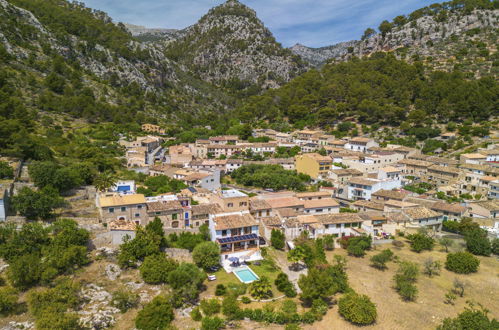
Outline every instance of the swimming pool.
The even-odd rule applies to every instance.
[[[245,267],[233,271],[233,272],[240,281],[246,284],[259,280],[259,278],[249,267]]]

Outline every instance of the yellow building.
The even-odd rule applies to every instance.
[[[303,173],[309,175],[315,180],[320,179],[327,179],[332,168],[332,159],[327,156],[323,156],[317,153],[310,153],[306,154],[295,156],[295,165],[296,169],[299,173]]]

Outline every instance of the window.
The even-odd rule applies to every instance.
[[[174,213],[176,214],[172,214],[172,220],[177,220],[178,216],[178,214]]]
[[[222,236],[227,236],[227,230],[222,230]]]
[[[227,207],[233,207],[233,203],[229,203],[228,202]]]
[[[140,215],[141,214],[137,213],[136,212],[135,217],[140,217]]]
[[[348,228],[352,225],[349,223],[345,223],[344,226],[346,228]]]
[[[126,211],[126,207],[121,207],[121,212],[125,212]]]
[[[137,207],[138,209],[142,209],[142,205],[138,205]]]
[[[341,224],[336,224],[336,228],[341,228]]]
[[[114,213],[114,208],[109,208],[109,213]]]
[[[156,215],[160,215],[162,213],[160,212],[155,212]]]

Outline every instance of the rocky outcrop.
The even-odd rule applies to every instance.
[[[94,284],[89,284],[81,291],[81,297],[87,302],[82,305],[78,313],[80,317],[80,323],[83,327],[91,329],[102,329],[110,327],[115,324],[115,315],[119,313],[119,309],[111,306],[112,295],[101,287]]]
[[[354,40],[352,41],[342,42],[334,45],[325,47],[317,48],[311,48],[298,43],[290,48],[290,49],[294,54],[298,55],[305,60],[315,66],[320,66],[327,62],[330,58],[340,58],[346,56],[351,49],[356,46],[359,42]]]
[[[450,13],[445,20],[440,20],[435,16],[425,16],[393,29],[384,35],[377,33],[372,35],[364,40],[341,43],[328,47],[314,49],[299,44],[292,47],[291,51],[314,65],[319,65],[329,61],[343,61],[348,60],[355,56],[359,57],[366,56],[379,52],[393,51],[398,58],[410,61],[415,59],[430,60],[426,64],[435,69],[452,70],[457,63],[472,62],[476,73],[490,73],[493,65],[493,59],[484,56],[485,50],[492,54],[497,51],[497,31],[499,10],[475,10],[468,14],[458,11]],[[482,50],[470,54],[466,51],[467,56],[459,59],[459,52],[477,42],[483,42]]]

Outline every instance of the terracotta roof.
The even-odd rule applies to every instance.
[[[401,172],[402,170],[403,169],[392,166],[387,166],[380,169],[381,170],[387,173],[397,172]]]
[[[458,174],[460,173],[460,170],[457,168],[453,167],[436,165],[433,165],[429,167],[429,170],[441,172],[447,173]]]
[[[470,153],[466,154],[462,154],[461,156],[469,159],[482,159],[486,158],[486,155],[479,153]]]
[[[398,164],[401,164],[409,166],[425,167],[427,168],[431,166],[432,164],[431,162],[423,161],[424,160],[408,159],[404,159],[399,161],[398,160]]]
[[[198,173],[194,173],[190,174],[183,178],[184,181],[194,181],[201,180],[211,175],[210,173],[204,173],[196,172]]]
[[[296,157],[306,157],[314,159],[315,161],[324,162],[332,162],[332,161],[331,157],[327,156],[323,156],[317,153],[309,153],[302,155]]]
[[[274,226],[272,227],[282,226],[283,223],[279,217],[266,217],[261,219],[261,222],[266,226]]]
[[[331,171],[338,176],[349,176],[347,175],[354,176],[359,176],[363,174],[361,171],[354,169],[336,169]]]
[[[431,208],[432,210],[449,212],[452,213],[457,213],[461,214],[465,212],[466,211],[466,207],[462,206],[458,203],[452,203],[452,204],[444,202],[435,202]]]
[[[337,214],[314,215],[322,224],[327,224],[348,223],[361,222],[363,221],[361,217],[357,214],[355,213],[339,213]]]
[[[329,197],[331,196],[330,193],[321,191],[316,191],[318,192],[308,192],[298,193],[297,192],[296,197],[300,199],[302,198],[315,197]]]
[[[377,182],[372,180],[368,180],[368,179],[360,177],[354,177],[349,180],[349,183],[358,184],[360,185],[371,186],[375,185]]]
[[[268,204],[270,204],[273,209],[278,208],[299,207],[303,207],[304,205],[304,201],[302,201],[295,197],[282,197],[284,198],[267,199]]]
[[[385,198],[398,200],[402,200],[410,194],[402,191],[386,190],[382,189],[372,193],[372,196]]]
[[[199,215],[208,214],[212,215],[223,212],[221,208],[218,204],[214,203],[210,203],[212,204],[206,204],[192,205],[191,208],[192,215]]]
[[[339,203],[335,200],[331,198],[326,198],[322,199],[306,200],[304,203],[304,207],[305,209],[316,208],[335,207],[339,207]]]
[[[417,207],[413,208],[409,208],[402,211],[412,219],[415,220],[430,218],[437,217],[441,215],[440,213],[436,212],[425,207]]]
[[[361,200],[359,200],[351,204],[358,207],[362,207],[377,210],[384,210],[384,203],[381,203],[373,201]]]
[[[99,201],[99,205],[102,207],[123,206],[126,205],[145,204],[146,202],[145,196],[142,194],[132,194],[130,195],[118,195],[106,197],[100,197]]]
[[[250,199],[249,204],[249,208],[251,211],[264,210],[273,208],[271,206],[271,205],[264,200],[256,199]]]
[[[215,230],[222,230],[236,228],[246,227],[258,225],[255,219],[249,214],[235,214],[233,215],[221,216],[214,218],[215,226]]]
[[[149,212],[169,211],[172,210],[182,210],[182,206],[178,200],[175,200],[171,201],[160,201],[147,203],[148,211]]]
[[[480,150],[479,153],[486,155],[499,155],[499,149],[494,149],[490,150]]]
[[[277,210],[278,215],[283,218],[288,218],[295,217],[298,215],[296,211],[294,209],[290,208],[281,208]]]
[[[315,215],[299,215],[297,218],[298,222],[299,222],[302,224],[307,224],[318,223],[318,220]]]
[[[359,143],[363,143],[363,144],[367,143],[372,140],[370,138],[358,137],[354,137],[356,138],[352,138],[349,142]]]
[[[499,200],[494,200],[492,201],[487,201],[475,203],[476,204],[487,210],[491,211],[495,211],[499,210]]]
[[[398,208],[404,208],[417,207],[420,205],[418,204],[412,203],[404,201],[396,200],[389,200],[385,201],[385,206],[392,206]]]

